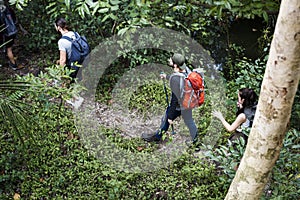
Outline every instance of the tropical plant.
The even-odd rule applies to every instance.
[[[22,77],[18,76],[15,81],[0,81],[0,88],[1,95],[0,106],[0,119],[10,134],[17,136],[16,139],[23,139],[29,136],[31,137],[34,135],[27,135],[28,131],[35,123],[35,116],[33,111],[42,105],[46,107],[53,97],[55,99],[60,99],[61,103],[66,100],[77,94],[80,89],[77,84],[71,85],[69,88],[67,83],[69,79],[70,70],[55,66],[47,69],[48,73],[41,72],[37,78],[32,74]]]
[[[261,57],[253,61],[244,57],[244,49],[229,40],[230,25],[237,19],[254,18],[260,17],[269,23],[272,15],[278,12],[281,1],[240,1],[230,0],[210,1],[206,0],[198,1],[126,1],[112,0],[106,1],[78,0],[74,1],[34,0],[10,0],[18,9],[19,22],[29,33],[25,35],[19,35],[24,46],[24,54],[31,58],[31,63],[42,71],[37,77],[32,75],[17,77],[16,82],[5,81],[0,84],[1,99],[0,106],[2,117],[0,130],[2,134],[0,138],[0,199],[8,199],[17,194],[26,199],[61,198],[154,199],[223,199],[230,183],[236,172],[235,169],[245,151],[241,143],[235,148],[225,145],[229,133],[222,130],[216,146],[210,148],[210,161],[195,154],[184,154],[165,169],[160,169],[150,173],[129,174],[104,165],[101,161],[93,157],[83,144],[77,129],[74,125],[74,116],[65,101],[82,89],[79,85],[67,86],[69,71],[52,65],[58,55],[57,48],[57,38],[52,22],[58,17],[65,17],[72,25],[73,29],[86,36],[93,49],[106,39],[116,35],[128,37],[140,28],[149,27],[167,28],[188,35],[207,49],[223,72],[227,82],[227,103],[224,108],[228,110],[227,117],[233,120],[235,112],[230,107],[235,107],[236,91],[242,87],[253,87],[259,92],[269,50],[272,28],[266,28],[259,41]],[[286,198],[297,198],[296,193],[299,189],[299,140],[299,131],[293,129],[288,131],[281,154],[270,176],[263,198],[267,199]],[[139,42],[144,43],[147,37],[153,37],[151,45],[158,48],[134,50],[120,55],[109,67],[99,81],[96,97],[99,102],[109,105],[112,101],[112,92],[124,74],[138,66],[149,63],[165,63],[171,53],[159,49],[163,44],[152,35],[142,35]],[[135,92],[122,94],[130,103],[128,108],[143,114],[165,108],[165,98],[161,81],[152,81],[138,87]],[[138,138],[125,138],[121,129],[101,127],[106,137],[118,147],[131,152],[139,153],[156,151],[159,145],[145,143]],[[210,113],[213,94],[208,88],[206,103],[194,113],[201,138],[210,132],[216,133],[216,128]],[[297,127],[299,119],[299,90],[294,103],[291,122],[289,128]],[[20,125],[21,120],[25,127]]]
[[[261,91],[258,103],[257,110],[260,110],[256,114],[253,127],[249,136],[247,147],[239,168],[227,194],[226,199],[239,198],[259,198],[267,182],[267,178],[279,156],[284,137],[286,134],[286,128],[289,122],[293,103],[299,83],[299,74],[294,72],[300,69],[299,61],[299,43],[294,43],[294,37],[298,29],[294,22],[299,18],[294,9],[299,6],[299,1],[294,0],[292,1],[283,1],[281,7],[276,26],[275,32],[270,49],[270,53],[261,88]],[[277,44],[286,44],[281,47],[285,53],[283,57],[277,50]],[[255,168],[254,173],[250,173],[258,163],[261,168]],[[239,189],[241,185],[247,188],[247,191]],[[246,181],[252,179],[251,183]],[[262,149],[261,144],[265,145]]]
[[[262,199],[279,199],[277,198],[292,199],[297,198],[297,191],[300,189],[298,173],[300,168],[299,158],[300,160],[300,143],[299,136],[300,132],[294,129],[287,132],[279,158],[276,163],[268,179],[267,184],[263,192]],[[232,142],[228,141],[228,145],[222,145],[215,149],[208,147],[206,154],[210,159],[216,167],[219,172],[219,179],[224,183],[226,188],[229,186],[234,177],[245,150],[245,141],[241,138],[237,143],[236,141],[233,147]]]

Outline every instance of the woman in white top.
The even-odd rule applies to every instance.
[[[70,57],[71,53],[71,42],[65,39],[61,38],[58,42],[58,46],[60,53],[60,59],[56,63],[62,66],[65,66],[67,62],[68,57]],[[73,38],[75,38],[75,35],[73,31],[69,31],[69,27],[67,24],[66,20],[64,18],[60,18],[55,21],[55,25],[56,31],[61,32],[59,33],[63,36],[67,36]]]
[[[234,131],[241,132],[241,128],[247,128],[252,126],[252,122],[254,117],[255,108],[254,110],[253,107],[257,108],[256,107],[258,97],[256,93],[255,93],[253,89],[245,88],[243,88],[239,90],[238,95],[238,100],[237,104],[238,110],[236,113],[236,117],[235,121],[231,124],[228,123],[225,119],[220,111],[213,111],[213,116],[217,117],[222,123],[226,129],[227,131],[232,132]],[[249,111],[253,110],[253,112]]]

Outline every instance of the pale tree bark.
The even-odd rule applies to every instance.
[[[239,167],[225,199],[236,200],[246,199],[244,200],[260,199],[269,175],[279,155],[290,117],[292,106],[299,82],[300,72],[300,0],[282,0],[280,10],[270,50],[269,58],[261,89],[258,106],[252,129],[249,137],[247,146]]]

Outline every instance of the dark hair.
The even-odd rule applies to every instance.
[[[68,28],[70,28],[67,23],[67,21],[63,18],[59,18],[55,21],[55,25],[61,27],[62,29],[71,30]]]
[[[243,98],[244,100],[244,102],[242,104],[242,108],[237,111],[236,116],[237,116],[241,113],[243,113],[245,108],[247,107],[251,107],[257,104],[258,97],[254,90],[249,88],[243,88],[239,90],[239,94],[242,100]]]

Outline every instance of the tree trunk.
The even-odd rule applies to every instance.
[[[293,102],[299,82],[300,70],[300,0],[282,0],[280,10],[270,50],[269,58],[261,89],[257,110],[253,125],[245,152],[238,169],[227,194],[226,199],[238,200],[245,199],[249,200],[256,199],[260,199],[269,175],[279,155],[285,135],[290,116],[292,106]]]

